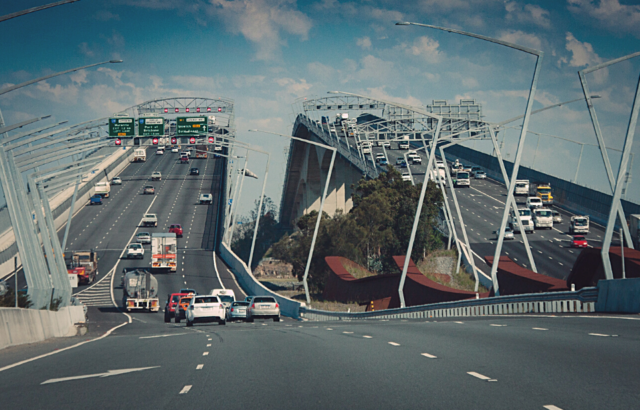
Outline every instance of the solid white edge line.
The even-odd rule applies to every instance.
[[[109,330],[103,335],[93,339],[88,340],[51,352],[25,360],[0,368],[0,372],[31,362],[39,359],[54,355],[55,354],[78,347],[85,344],[100,340],[110,335],[114,331],[119,328],[129,323],[125,322],[121,324],[114,327]]]
[[[433,355],[426,353],[421,353],[422,356],[432,359],[436,359],[437,357]]]
[[[216,260],[216,256],[215,249],[212,253],[214,267],[216,274],[217,277],[221,287],[223,288],[221,289],[226,289],[221,279],[217,266]]]

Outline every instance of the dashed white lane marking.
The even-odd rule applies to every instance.
[[[400,346],[400,344],[395,342],[389,342],[387,343],[393,346]]]
[[[539,328],[536,327],[532,328],[532,330],[537,330],[546,331],[549,329],[545,328]]]
[[[491,381],[497,381],[497,379],[491,379],[490,377],[480,374],[476,372],[467,372],[467,374],[485,381],[493,382]]]
[[[209,352],[203,352],[203,356],[208,356],[209,354]]]
[[[508,325],[500,324],[490,324],[490,326],[497,327],[505,327]]]
[[[427,353],[422,353],[421,355],[428,358],[432,359],[436,359],[438,357]]]
[[[345,331],[342,333],[347,334],[352,334],[355,332],[351,332]]]
[[[208,341],[212,341],[212,338],[208,338]]]
[[[373,337],[368,335],[363,335],[363,338],[371,339]]]
[[[193,385],[185,385],[182,390],[181,390],[179,394],[185,394],[189,392],[191,390],[192,386]]]
[[[562,410],[562,409],[554,405],[546,405],[542,407],[546,409],[549,410]]]
[[[592,336],[605,337],[609,337],[612,335],[607,334],[591,333],[588,334]]]
[[[459,324],[464,324],[464,322],[458,321],[453,322]]]
[[[203,364],[199,364],[198,366],[197,364],[196,370],[200,370],[202,369],[204,365]]]
[[[207,344],[206,347],[211,347],[211,344]]]
[[[326,328],[326,330],[330,331],[334,329],[331,328]]]

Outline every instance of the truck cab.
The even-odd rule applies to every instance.
[[[535,228],[538,229],[544,228],[551,229],[553,228],[553,215],[551,210],[546,208],[538,208],[533,210],[533,219]]]
[[[529,195],[529,180],[516,180],[515,183],[514,195],[525,195],[525,196]]]
[[[536,196],[541,199],[543,204],[546,205],[551,205],[555,202],[554,201],[551,190],[551,185],[549,184],[538,184],[536,190]]]
[[[589,216],[572,216],[570,222],[569,231],[572,235],[578,233],[585,234],[589,233]]]
[[[532,220],[532,213],[530,209],[526,208],[517,208],[520,215],[520,219],[525,233],[530,233],[534,232],[534,224]],[[513,231],[517,233],[521,232],[515,213],[511,210],[509,217],[509,225]]]

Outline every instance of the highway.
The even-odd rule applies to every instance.
[[[137,232],[167,232],[170,224],[181,224],[184,230],[183,237],[178,239],[178,264],[176,273],[157,273],[161,311],[155,314],[132,312],[132,317],[147,321],[163,322],[162,310],[168,294],[178,291],[182,288],[192,288],[201,293],[207,293],[213,289],[221,287],[220,281],[243,299],[244,294],[222,260],[216,257],[214,266],[214,254],[208,236],[215,228],[217,221],[214,205],[199,205],[198,200],[200,193],[212,193],[212,187],[219,179],[222,172],[222,160],[212,158],[204,159],[191,159],[190,164],[180,164],[178,155],[169,151],[162,155],[155,155],[155,149],[149,148],[146,162],[130,164],[120,175],[124,184],[112,186],[110,197],[104,199],[103,205],[86,206],[74,216],[69,235],[67,251],[93,249],[98,252],[100,273],[94,283],[74,289],[74,294],[89,307],[89,318],[94,321],[107,320],[110,313],[117,312],[113,305],[122,306],[121,278],[123,269],[136,267],[149,268],[151,256],[150,245],[146,244],[144,259],[127,259],[124,252],[128,244],[134,241]],[[158,217],[158,227],[138,227],[144,213],[156,213]],[[155,195],[143,195],[142,190],[145,185],[153,185],[156,190]],[[156,171],[162,174],[161,181],[150,181],[151,174]],[[200,175],[189,175],[192,167],[199,167]],[[214,200],[219,197],[214,192]]]
[[[475,265],[489,276],[490,269],[483,257],[494,255],[497,238],[492,232],[498,230],[502,216],[507,192],[505,185],[491,179],[479,180],[471,178],[471,188],[455,188],[463,219],[466,225],[470,244],[475,256]],[[562,224],[555,224],[553,229],[537,230],[527,236],[538,272],[559,279],[567,279],[580,250],[570,247],[569,221],[572,214],[557,207],[553,207],[562,215],[563,220]],[[503,253],[525,268],[531,269],[520,233],[515,235],[514,241],[504,241]],[[409,150],[399,150],[396,142],[391,142],[391,149],[384,150],[380,147],[373,147],[373,155],[386,151],[389,162],[401,172],[408,172],[395,164],[397,158],[401,158]],[[416,184],[423,180],[428,159],[423,150],[418,152],[422,159],[422,164],[410,164],[411,173]],[[591,222],[590,232],[587,236],[590,246],[600,246],[604,233],[604,227]],[[447,196],[456,224],[458,237],[463,240],[462,231],[455,213],[455,208],[450,190],[447,188]],[[524,207],[525,197],[516,197],[517,202]]]
[[[0,351],[0,392],[5,408],[73,409],[78,408],[112,409],[117,408],[166,409],[182,408],[269,409],[395,408],[414,409],[635,409],[640,398],[636,383],[640,376],[639,361],[640,324],[637,317],[526,316],[439,320],[403,320],[331,323],[282,321],[278,323],[257,321],[252,324],[201,324],[187,329],[184,324],[162,323],[137,315],[130,325],[120,313],[121,326],[107,337],[66,350],[53,350],[62,344],[11,347]],[[5,366],[33,357],[36,352],[47,352],[48,356],[6,369]],[[69,344],[85,342],[86,336],[64,341]]]

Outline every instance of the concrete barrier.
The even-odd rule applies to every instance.
[[[77,335],[77,325],[84,324],[85,320],[84,311],[82,306],[69,306],[56,311],[15,308],[0,308],[0,349],[17,345],[39,342],[54,337],[68,337]]]
[[[227,244],[221,243],[219,255],[225,262],[236,277],[237,281],[246,293],[251,296],[273,296],[279,303],[282,315],[298,319],[300,306],[305,304],[282,296],[268,289],[257,280],[255,278],[245,263],[231,250]]]

